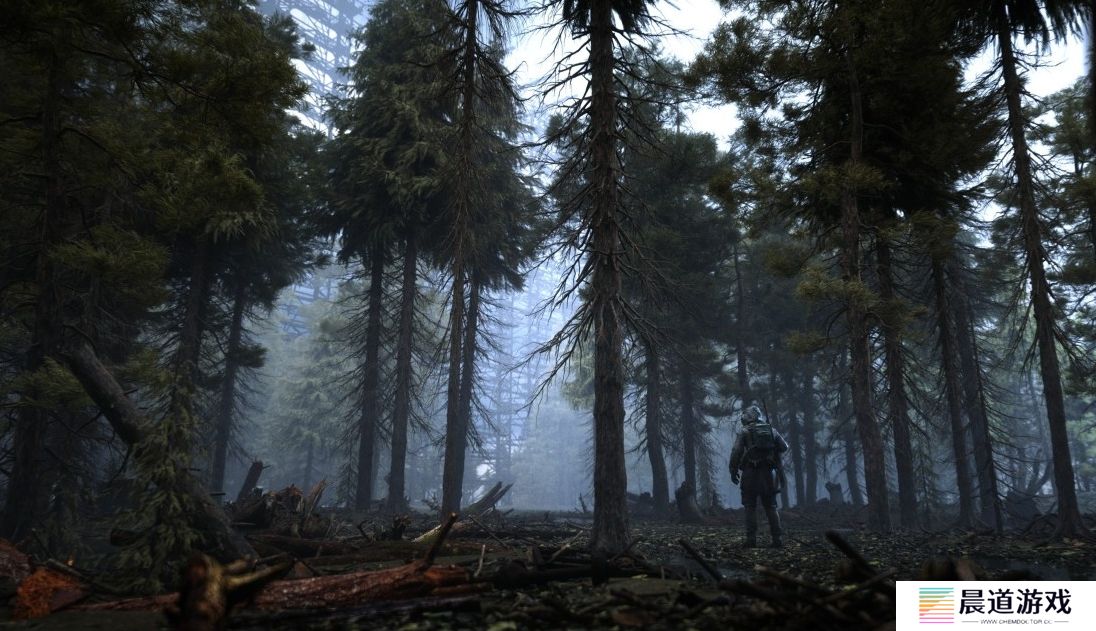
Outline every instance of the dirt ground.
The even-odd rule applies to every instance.
[[[795,629],[854,628],[886,628],[886,593],[858,601],[843,595],[858,591],[857,581],[902,580],[939,577],[940,565],[960,560],[980,578],[1096,579],[1096,545],[1078,541],[1048,541],[1038,528],[1023,535],[954,531],[897,531],[886,536],[865,531],[855,513],[787,512],[784,549],[743,548],[742,512],[733,512],[695,524],[639,520],[633,523],[633,544],[626,559],[594,559],[584,551],[589,520],[582,514],[522,513],[453,531],[436,564],[465,566],[475,577],[489,577],[478,592],[374,603],[334,610],[266,613],[248,609],[236,611],[230,620],[230,629],[395,629],[408,630],[475,629],[584,629],[635,628],[666,629],[724,629],[734,626]],[[4,625],[28,629],[130,629],[167,628],[163,616],[155,612],[59,612],[41,620]],[[405,542],[378,542],[353,555],[321,556],[302,561],[318,575],[391,567],[415,558],[418,549]],[[512,569],[581,568],[585,564],[595,569],[582,578],[541,580],[525,584],[514,578],[496,579]],[[872,566],[857,577],[848,556],[825,538],[825,531],[836,533]],[[429,516],[418,516],[407,533],[409,537],[430,526]],[[763,516],[758,543],[769,543]],[[703,561],[684,549],[681,540],[688,542]],[[598,575],[599,564],[617,569]],[[632,568],[632,576],[622,576],[619,567]],[[702,562],[721,575],[718,583]]]

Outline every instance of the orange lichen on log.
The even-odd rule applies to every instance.
[[[413,598],[428,595],[438,589],[469,583],[470,578],[468,572],[462,568],[454,566],[436,566],[424,567],[421,561],[386,570],[361,572],[293,580],[275,581],[259,591],[252,602],[253,606],[263,609],[306,609],[345,606],[373,600],[391,600]]]
[[[454,566],[426,566],[420,561],[394,568],[376,571],[363,571],[346,574],[274,581],[261,588],[246,606],[269,610],[305,609],[354,606],[369,601],[407,599],[430,595],[450,595],[482,590],[486,585],[470,583],[470,575],[465,569]],[[111,610],[152,610],[179,604],[179,593],[172,593],[158,596],[76,606],[72,609],[84,611]]]
[[[74,577],[46,568],[38,568],[21,582],[17,590],[12,615],[15,620],[22,620],[43,617],[57,610],[85,598],[90,591]]]

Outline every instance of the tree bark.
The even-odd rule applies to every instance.
[[[857,431],[864,456],[865,482],[868,504],[868,524],[871,529],[884,532],[890,530],[890,520],[883,441],[872,403],[871,358],[866,308],[857,294],[861,285],[860,240],[860,219],[857,190],[854,182],[846,182],[841,195],[841,221],[842,247],[840,257],[844,280],[850,287],[851,294],[846,307],[846,315],[850,346],[852,399]],[[851,102],[849,167],[853,167],[861,162],[863,135],[863,118],[861,89],[851,54],[847,52],[849,90]]]
[[[795,391],[794,381],[790,372],[785,372],[784,377],[785,388],[788,395],[788,439],[793,471],[795,494],[795,502],[797,506],[804,504],[805,490],[803,452],[801,429],[792,403],[795,399],[792,395]]]
[[[205,313],[208,302],[211,277],[210,259],[212,246],[209,238],[201,235],[195,244],[195,249],[192,253],[189,286],[184,306],[183,321],[174,360],[175,364],[175,377],[181,382],[174,387],[172,397],[172,408],[182,404],[188,413],[192,413],[194,390],[200,379],[199,367],[202,337],[204,333]]]
[[[777,385],[777,369],[774,361],[769,367],[769,376],[766,391],[768,397],[761,399],[766,408],[765,413],[770,423],[778,430],[780,429],[781,409],[781,399],[779,395],[779,389]],[[781,507],[785,510],[790,509],[790,493],[786,487],[780,494]],[[773,343],[772,356],[775,357],[776,349],[776,343]]]
[[[952,310],[947,292],[942,263],[938,256],[932,256],[932,273],[935,293],[942,367],[944,375],[945,394],[951,430],[959,501],[959,514],[958,521],[960,526],[970,528],[973,523],[972,499],[973,495],[966,442],[966,428],[963,426],[960,377],[955,358],[957,353]]]
[[[846,481],[849,491],[851,504],[858,507],[864,505],[864,500],[861,487],[858,480],[856,448],[856,435],[855,428],[851,427],[844,431],[843,436],[843,442],[845,465]]]
[[[818,447],[816,435],[816,408],[814,382],[815,375],[809,363],[807,363],[808,368],[804,369],[802,399],[803,431],[804,453],[805,466],[804,497],[806,504],[811,505],[817,503],[818,470]]]
[[[953,288],[951,305],[955,314],[955,328],[964,397],[964,407],[970,421],[976,476],[978,480],[980,515],[982,521],[993,526],[998,533],[1002,532],[1004,525],[993,444],[989,423],[988,409],[969,300],[966,296],[953,258],[950,258],[945,272],[949,281],[947,287]]]
[[[118,437],[130,447],[137,450],[148,449],[149,442],[144,439],[145,419],[109,371],[99,360],[89,345],[81,344],[63,355],[62,359],[109,423]],[[188,471],[180,471],[173,477],[180,488],[163,490],[180,492],[191,497],[199,512],[193,516],[195,526],[209,537],[212,543],[211,554],[222,560],[233,560],[254,555],[254,551],[242,536],[230,527],[230,523],[221,506],[211,498],[200,482]]]
[[[479,4],[477,0],[468,0],[460,5],[463,10],[461,66],[460,127],[461,142],[458,151],[458,160],[462,170],[454,207],[455,213],[449,237],[452,247],[452,293],[449,326],[449,366],[447,388],[446,424],[441,511],[441,517],[460,510],[464,476],[468,428],[461,409],[462,367],[468,357],[463,351],[466,271],[466,237],[470,227],[469,216],[472,205],[472,188],[476,167],[472,155],[475,145],[474,135],[477,93],[476,88],[476,67],[479,36],[478,28]]]
[[[38,228],[39,240],[35,263],[35,283],[36,291],[30,345],[23,364],[24,371],[29,374],[44,369],[47,358],[57,350],[59,300],[53,278],[52,248],[57,239],[56,230],[64,215],[65,199],[62,182],[60,149],[58,143],[61,126],[62,80],[59,60],[54,52],[50,60],[46,90],[43,101],[41,138],[43,154],[44,203]],[[38,393],[31,391],[24,395],[12,436],[13,457],[0,528],[1,535],[14,541],[22,539],[44,517],[48,507],[46,464],[46,445],[50,414],[35,401]]]
[[[903,527],[910,528],[917,526],[917,508],[916,485],[910,429],[909,403],[905,383],[905,362],[901,326],[893,321],[882,321],[884,343],[888,401],[894,440],[894,449],[899,497],[900,522]],[[898,300],[895,290],[891,248],[888,237],[880,231],[876,239],[877,268],[880,296],[885,303],[895,306]]]
[[[242,278],[237,278],[234,293],[229,335],[225,357],[225,366],[222,386],[216,420],[216,431],[211,478],[211,490],[215,492],[223,492],[228,449],[233,429],[236,391],[239,368],[239,355],[241,348],[244,314],[246,310],[246,281]]]
[[[442,516],[459,511],[462,492],[464,464],[464,447],[467,436],[461,427],[460,408],[460,396],[465,297],[464,271],[458,259],[453,265],[453,273],[451,305],[449,324],[449,363],[447,383],[446,427],[443,469],[443,491],[440,511]]]
[[[590,285],[590,304],[594,336],[594,517],[590,543],[593,549],[618,554],[627,548],[629,537],[627,506],[627,476],[624,445],[623,363],[622,354],[623,335],[621,321],[622,283],[617,150],[617,110],[613,14],[613,1],[595,0],[590,5],[589,31],[591,170],[593,199],[590,211],[590,249],[587,253],[592,270]]]
[[[1004,80],[1008,115],[1008,127],[1012,142],[1013,158],[1016,173],[1021,224],[1035,325],[1035,330],[1054,465],[1054,480],[1058,503],[1058,523],[1055,536],[1088,536],[1089,532],[1082,519],[1076,494],[1074,470],[1070,450],[1056,339],[1056,318],[1049,285],[1044,268],[1043,234],[1036,204],[1030,154],[1026,137],[1026,121],[1021,102],[1022,86],[1019,78],[1005,3],[999,1],[995,6],[1001,67]]]
[[[753,399],[748,374],[747,355],[743,333],[746,329],[746,310],[744,288],[741,274],[737,240],[733,246],[733,259],[736,285],[737,289],[736,296],[736,325],[734,329],[734,340],[736,352],[736,372],[739,392],[742,402],[741,407],[743,411],[753,403]]]
[[[355,506],[357,510],[368,510],[373,499],[373,489],[376,466],[374,457],[377,427],[379,423],[380,353],[381,321],[384,296],[383,290],[385,262],[383,248],[373,248],[370,259],[370,284],[368,298],[361,404],[359,420],[359,436]]]
[[[851,416],[849,408],[846,384],[839,384],[838,389],[837,418],[839,426],[844,426],[840,433],[844,448],[844,453],[846,480],[850,495],[850,500],[853,505],[858,507],[864,504],[863,497],[857,474],[856,445],[856,438],[855,427],[847,424]],[[842,370],[846,367],[846,357],[843,353],[839,359],[839,365]]]
[[[679,375],[681,404],[681,415],[684,483],[682,487],[684,495],[696,504],[697,480],[697,466],[696,461],[697,437],[695,417],[695,401],[692,371],[687,357],[681,359]]]
[[[389,510],[396,512],[407,511],[407,501],[405,491],[407,446],[411,400],[414,305],[417,293],[417,243],[415,231],[410,228],[405,240],[402,287],[396,357],[396,389],[393,412],[391,455],[387,503]]]
[[[661,516],[667,515],[669,511],[669,486],[664,454],[661,418],[661,370],[659,354],[652,343],[648,341],[644,343],[646,348],[646,397],[645,430],[648,457],[651,465],[652,475],[652,497],[655,513]]]
[[[460,423],[458,429],[461,440],[456,446],[459,450],[454,461],[459,465],[459,470],[455,472],[458,485],[462,484],[464,479],[467,447],[471,427],[475,380],[475,363],[478,350],[477,337],[482,285],[477,275],[473,274],[469,287],[469,298],[466,325],[464,331],[463,353],[458,404],[459,419]],[[463,496],[461,486],[457,486],[456,505],[459,511]]]

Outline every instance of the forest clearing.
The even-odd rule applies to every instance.
[[[21,628],[679,629],[902,629],[903,581],[1090,581],[1096,561],[1096,13],[1092,0],[324,0],[9,0],[0,32],[0,624]],[[953,586],[919,590],[917,625],[950,622]],[[1027,607],[1067,609],[1067,591],[1029,589]]]

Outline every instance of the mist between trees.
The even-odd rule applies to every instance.
[[[106,561],[150,582],[166,581],[192,548],[239,553],[218,504],[233,497],[253,459],[264,462],[266,488],[329,482],[331,507],[353,511],[458,511],[499,480],[515,485],[504,502],[520,509],[590,512],[593,548],[620,552],[629,542],[629,511],[643,503],[655,516],[683,518],[737,503],[726,468],[741,409],[755,403],[788,440],[786,506],[840,501],[866,505],[868,525],[877,530],[948,525],[1005,528],[1020,505],[1057,513],[1057,536],[1083,535],[1096,484],[1093,369],[1096,226],[1092,87],[1089,79],[1040,101],[1025,91],[1025,79],[1050,49],[1083,32],[1092,8],[1085,2],[970,1],[734,2],[697,59],[672,59],[659,52],[657,35],[671,31],[648,1],[570,0],[533,8],[501,0],[379,0],[360,32],[344,90],[324,96],[327,135],[290,116],[308,93],[292,62],[312,54],[288,16],[263,17],[247,2],[105,0],[93,3],[27,2],[8,8],[0,39],[0,161],[0,381],[4,390],[0,468],[5,486],[0,534],[57,556],[79,549],[82,516],[108,516],[136,534]],[[546,99],[537,113],[505,62],[512,34],[533,24],[553,30],[565,55],[534,89]],[[735,104],[743,123],[724,150],[715,137],[682,129],[689,109],[701,102]],[[976,81],[964,81],[965,65],[986,49],[995,61]]]

